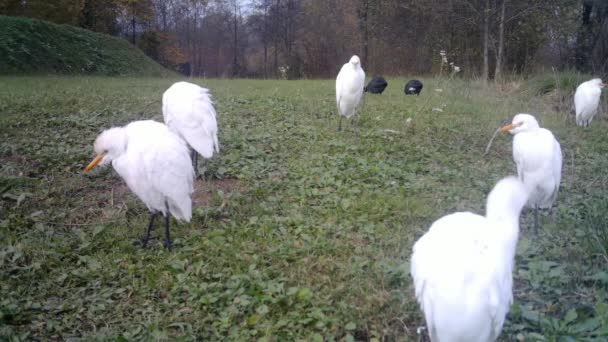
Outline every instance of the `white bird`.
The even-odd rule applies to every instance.
[[[414,283],[416,298],[424,314],[429,336],[433,342],[459,341],[474,342],[495,341],[499,335],[513,299],[512,294],[512,273],[519,232],[519,215],[527,200],[528,192],[524,185],[516,178],[512,176],[504,178],[498,182],[488,196],[485,217],[468,212],[459,212],[445,216],[434,222],[428,231],[414,245],[411,260],[411,273]]]
[[[336,97],[338,110],[340,117],[338,131],[341,130],[342,117],[350,118],[355,116],[357,107],[362,97],[364,88],[365,74],[361,66],[359,56],[353,55],[348,63],[343,65],[336,79]]]
[[[551,208],[557,197],[561,179],[562,159],[562,153],[560,145],[550,130],[540,127],[535,117],[529,114],[518,114],[513,117],[512,123],[501,128],[503,132],[507,131],[514,135],[513,142],[513,158],[517,168],[518,177],[531,192],[527,206],[535,209],[535,228],[538,227],[538,208],[546,209]]]
[[[162,99],[162,106],[164,122],[168,127],[186,141],[192,149],[192,160],[196,175],[198,175],[198,154],[200,153],[204,158],[208,159],[212,157],[214,153],[219,153],[218,130],[215,111],[209,90],[187,82],[177,82],[164,92]]]
[[[192,206],[191,195],[193,191],[193,183],[194,173],[185,142],[167,128],[164,124],[150,120],[132,122],[123,127],[116,127],[105,130],[95,139],[94,148],[97,155],[84,171],[86,173],[98,165],[102,166],[111,162],[117,173],[121,176],[128,186],[145,204],[151,212],[151,218],[142,242],[144,248],[149,240],[154,220],[159,212],[165,217],[165,247],[170,250],[171,246],[169,230],[169,217],[171,213],[177,220],[189,222],[192,215]]]
[[[597,78],[586,82],[581,83],[577,88],[574,98],[577,125],[581,126],[588,127],[596,113],[599,105],[602,88],[608,87],[608,84],[604,84],[601,79]]]

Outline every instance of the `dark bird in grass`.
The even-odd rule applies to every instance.
[[[410,80],[405,86],[404,91],[406,95],[419,95],[423,87],[423,83],[418,80]]]
[[[375,77],[370,80],[370,82],[364,88],[364,92],[367,92],[375,94],[380,94],[384,91],[388,84],[386,80],[384,78],[380,77]]]

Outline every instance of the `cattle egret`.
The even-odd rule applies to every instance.
[[[536,119],[531,114],[518,114],[513,117],[512,123],[501,128],[503,132],[507,131],[514,135],[513,142],[513,158],[516,165],[519,179],[531,190],[528,205],[535,210],[535,228],[538,228],[538,214],[539,208],[551,208],[557,197],[561,179],[562,157],[561,147],[551,132],[544,128],[540,128]]]
[[[405,86],[404,91],[406,95],[415,95],[419,96],[420,93],[423,87],[423,84],[418,80],[409,80]]]
[[[578,126],[588,127],[596,113],[599,105],[602,88],[608,87],[608,84],[602,83],[601,79],[597,78],[580,84],[577,88],[574,98],[576,117],[576,122]]]
[[[196,175],[198,175],[198,154],[200,153],[204,158],[208,159],[212,157],[214,152],[219,154],[219,144],[217,134],[218,131],[216,119],[216,113],[208,89],[186,82],[177,82],[164,92],[162,99],[162,105],[164,121],[168,127],[187,142],[193,150],[192,153],[192,160]]]
[[[388,84],[386,80],[384,78],[380,77],[373,77],[375,78],[371,79],[367,86],[364,87],[364,92],[368,92],[374,94],[380,94],[384,91]]]
[[[191,196],[193,189],[193,181],[194,173],[185,142],[172,132],[164,124],[149,120],[133,122],[123,127],[115,127],[104,131],[95,139],[94,148],[97,155],[93,161],[84,169],[85,173],[89,171],[98,165],[102,166],[111,162],[115,170],[124,180],[128,186],[146,205],[151,213],[150,221],[142,241],[144,248],[148,242],[155,217],[161,212],[165,219],[165,248],[171,250],[171,244],[169,230],[169,217],[171,213],[177,220],[189,222],[191,218],[192,207]]]
[[[336,79],[336,97],[338,110],[340,117],[338,131],[341,131],[342,117],[353,118],[351,124],[353,123],[356,112],[356,108],[360,101],[363,93],[365,77],[365,74],[361,66],[359,56],[353,55],[349,62],[343,65]]]
[[[488,196],[485,217],[468,212],[459,212],[445,216],[434,222],[428,231],[414,245],[411,260],[411,273],[414,283],[416,298],[424,314],[429,335],[432,341],[466,341],[475,342],[495,341],[499,335],[512,301],[512,273],[519,232],[519,215],[527,199],[527,190],[517,178],[511,176],[500,180]]]

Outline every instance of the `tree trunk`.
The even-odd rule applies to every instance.
[[[135,31],[136,27],[136,19],[134,15],[133,15],[131,20],[132,30],[132,44],[135,45],[136,43]]]
[[[234,7],[234,48],[233,46],[234,52],[233,50],[234,55],[233,62],[233,77],[239,75],[238,54],[238,4],[235,0]]]
[[[369,39],[368,19],[369,11],[369,0],[363,0],[362,8],[360,14],[360,23],[363,35],[362,61],[362,66],[367,66],[368,57]]]
[[[274,68],[273,72],[276,76],[276,74],[278,70],[278,45],[279,45],[275,37],[274,44]]]
[[[502,66],[504,50],[504,28],[505,20],[506,4],[507,0],[503,0],[502,2],[500,18],[499,25],[499,34],[498,49],[496,57],[495,76],[494,74],[495,81],[500,81],[502,74]]]
[[[264,57],[263,74],[265,79],[269,78],[268,77],[267,69],[268,53],[268,34],[269,36],[268,27],[268,6],[265,6],[264,10],[263,25],[263,41]]]
[[[484,82],[488,80],[489,76],[489,33],[490,4],[489,0],[485,0],[485,6],[483,14],[484,15],[483,22],[483,60],[482,73],[481,77]]]
[[[590,63],[592,31],[591,13],[593,9],[593,1],[583,0],[582,21],[577,34],[575,54],[575,63],[577,71],[586,72],[590,71]]]

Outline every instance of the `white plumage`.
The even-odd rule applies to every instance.
[[[339,126],[338,130],[341,130],[342,117],[350,118],[355,116],[357,107],[362,97],[364,88],[365,74],[361,66],[359,56],[353,55],[349,62],[343,65],[336,79],[336,97],[338,110],[340,117]]]
[[[598,109],[602,89],[608,85],[602,83],[602,79],[597,79],[593,79],[589,81],[581,83],[577,88],[574,98],[577,125],[586,127],[590,124]]]
[[[179,220],[190,221],[192,214],[192,208],[191,195],[193,191],[193,181],[194,173],[185,142],[167,128],[164,124],[153,121],[134,121],[123,127],[116,127],[103,131],[95,140],[94,149],[98,156],[84,169],[86,173],[97,165],[105,165],[111,162],[113,167],[124,180],[128,186],[145,204],[153,215],[144,242],[144,246],[147,241],[154,217],[158,213],[162,213],[166,220],[166,247],[170,249],[170,244],[168,223],[169,213]]]
[[[513,142],[513,158],[517,168],[518,177],[526,186],[531,191],[528,203],[529,206],[535,209],[535,226],[538,226],[538,208],[551,208],[557,197],[561,179],[562,159],[562,154],[560,145],[550,131],[544,128],[540,128],[536,119],[531,114],[518,114],[513,117],[512,124],[503,127],[501,131],[508,131],[514,135]]]
[[[197,152],[207,159],[211,158],[214,153],[219,153],[218,130],[216,118],[216,113],[208,89],[200,87],[194,84],[186,82],[177,82],[167,89],[163,95],[162,100],[163,118],[167,126],[185,140],[196,152],[193,151],[193,161],[196,172],[197,170]]]
[[[416,297],[424,314],[429,335],[432,342],[478,342],[495,341],[500,333],[507,313],[512,302],[512,273],[519,230],[519,215],[526,202],[528,193],[523,184],[515,177],[508,177],[499,181],[488,196],[485,217],[468,212],[460,212],[445,216],[434,222],[427,233],[415,243],[411,260],[411,273],[414,283]]]

